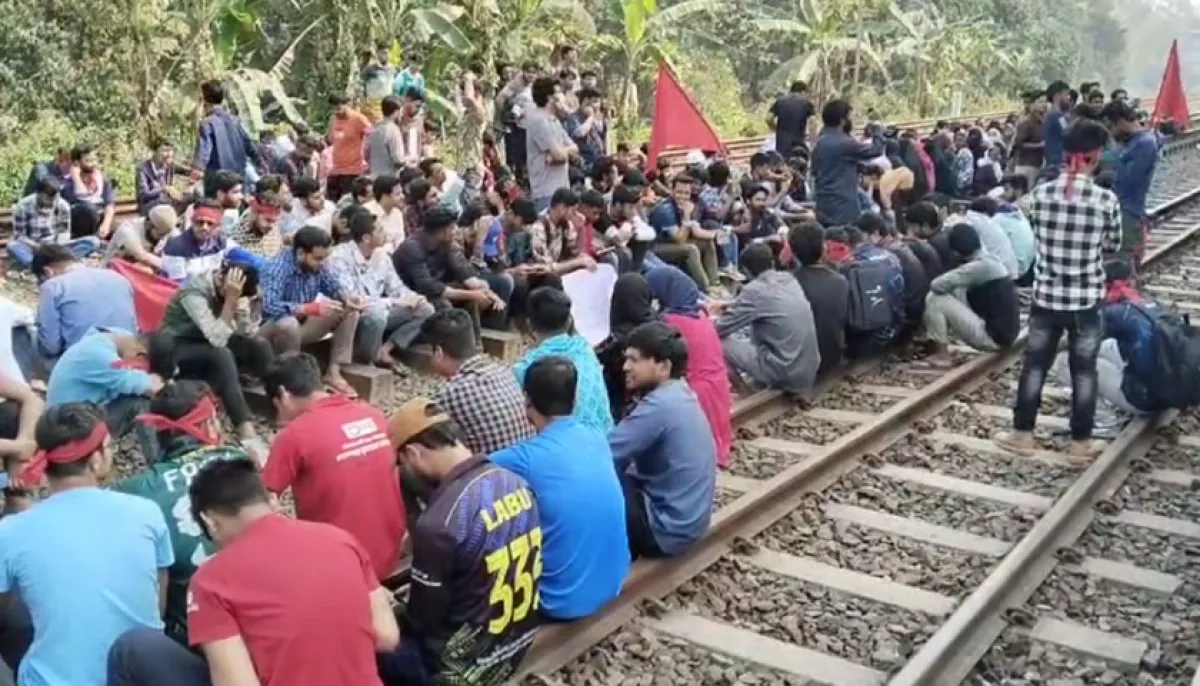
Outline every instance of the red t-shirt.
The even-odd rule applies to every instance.
[[[268,489],[276,493],[292,488],[297,518],[333,524],[354,535],[370,556],[377,578],[384,579],[397,569],[406,523],[393,450],[386,433],[387,419],[380,410],[366,403],[340,395],[332,395],[312,403],[308,410],[292,420],[275,438],[262,477]]]
[[[189,642],[197,646],[241,635],[263,686],[329,686],[335,684],[379,686],[369,594],[379,587],[368,557],[351,535],[326,524],[295,521],[281,515],[269,515],[251,524],[241,535],[198,568],[191,581],[187,606]]]

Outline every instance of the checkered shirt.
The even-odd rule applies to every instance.
[[[55,198],[54,206],[47,212],[43,212],[37,205],[38,195],[32,194],[23,198],[12,207],[13,232],[15,236],[25,238],[38,243],[49,243],[70,238],[71,209],[69,204],[59,196]]]
[[[475,454],[488,455],[533,436],[535,432],[526,416],[524,395],[511,369],[495,363],[485,355],[479,354],[462,363],[457,373],[446,382],[435,394],[434,400],[443,409],[447,411],[463,432],[467,447]]]
[[[1120,247],[1121,225],[1119,202],[1114,193],[1095,184],[1090,176],[1082,174],[1071,175],[1064,173],[1054,180],[1036,187],[1029,197],[1029,219],[1033,227],[1037,243],[1036,277],[1033,296],[1036,306],[1055,311],[1077,311],[1087,309],[1100,302],[1104,295],[1104,253],[1116,251]]]

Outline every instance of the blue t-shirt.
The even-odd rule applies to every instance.
[[[1063,163],[1064,141],[1067,122],[1065,113],[1052,106],[1050,110],[1046,115],[1044,125],[1044,141],[1045,167],[1060,167]]]
[[[538,505],[544,534],[542,575],[539,586],[542,612],[556,619],[567,620],[588,616],[618,594],[630,567],[625,521],[624,499],[606,436],[569,417],[555,419],[536,436],[491,455],[490,461],[523,477],[531,487]]]
[[[174,564],[173,550],[164,516],[152,500],[94,488],[79,488],[55,494],[28,510],[0,521],[0,593],[18,591],[30,612],[35,630],[34,641],[21,663],[18,686],[105,686],[107,655],[114,641],[128,630],[139,627],[162,629],[156,573]]]
[[[664,199],[652,208],[647,215],[647,221],[656,233],[658,242],[674,242],[673,237],[682,221],[679,208],[672,199]]]

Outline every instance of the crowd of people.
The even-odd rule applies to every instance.
[[[114,195],[93,150],[82,145],[36,167],[15,212],[9,259],[41,280],[36,317],[2,303],[13,335],[0,352],[0,453],[5,463],[5,517],[0,522],[0,655],[22,685],[497,684],[514,674],[542,625],[589,617],[617,595],[635,558],[682,555],[709,530],[717,471],[730,465],[734,389],[767,387],[802,396],[844,363],[922,344],[935,364],[949,363],[951,343],[994,352],[1018,339],[1022,297],[1033,300],[1013,431],[995,438],[1007,450],[1031,452],[1038,404],[1046,376],[1071,379],[1073,456],[1090,458],[1097,393],[1113,412],[1144,413],[1190,401],[1159,388],[1161,339],[1184,331],[1136,289],[1147,199],[1160,141],[1125,95],[1053,83],[1011,122],[894,131],[872,120],[856,135],[848,100],[824,102],[815,139],[808,128],[817,111],[799,82],[772,107],[773,142],[740,171],[716,151],[692,150],[680,169],[608,139],[603,93],[570,48],[561,48],[552,68],[500,66],[500,88],[469,67],[457,92],[463,120],[453,166],[439,156],[423,118],[424,79],[415,60],[397,72],[381,49],[363,71],[361,99],[337,95],[325,140],[303,128],[254,141],[227,106],[220,82],[204,84],[205,115],[192,164],[182,166],[164,141],[138,170],[138,217],[114,227]],[[356,397],[343,372],[354,363],[394,368],[419,356],[442,381],[431,397],[408,398],[389,414]],[[615,270],[607,337],[595,347],[579,333],[563,277],[602,268]],[[533,345],[511,369],[482,351],[481,331],[512,327],[532,335]],[[260,384],[282,429],[263,450],[244,394]],[[129,434],[147,464],[141,472],[114,479]],[[158,311],[145,302],[143,275],[167,294]],[[1064,360],[1054,360],[1064,330],[1071,340]]]

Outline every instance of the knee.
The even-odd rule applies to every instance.
[[[358,326],[363,327],[381,330],[385,329],[388,321],[388,311],[379,309],[372,309],[374,310],[359,312]]]
[[[138,627],[129,630],[119,636],[113,643],[109,651],[107,661],[110,673],[115,669],[124,671],[141,657],[152,653],[161,645],[159,641],[171,641],[162,632],[146,627]]]
[[[284,351],[298,350],[301,345],[300,323],[295,317],[286,317],[277,321],[270,335],[270,341],[275,350]]]

